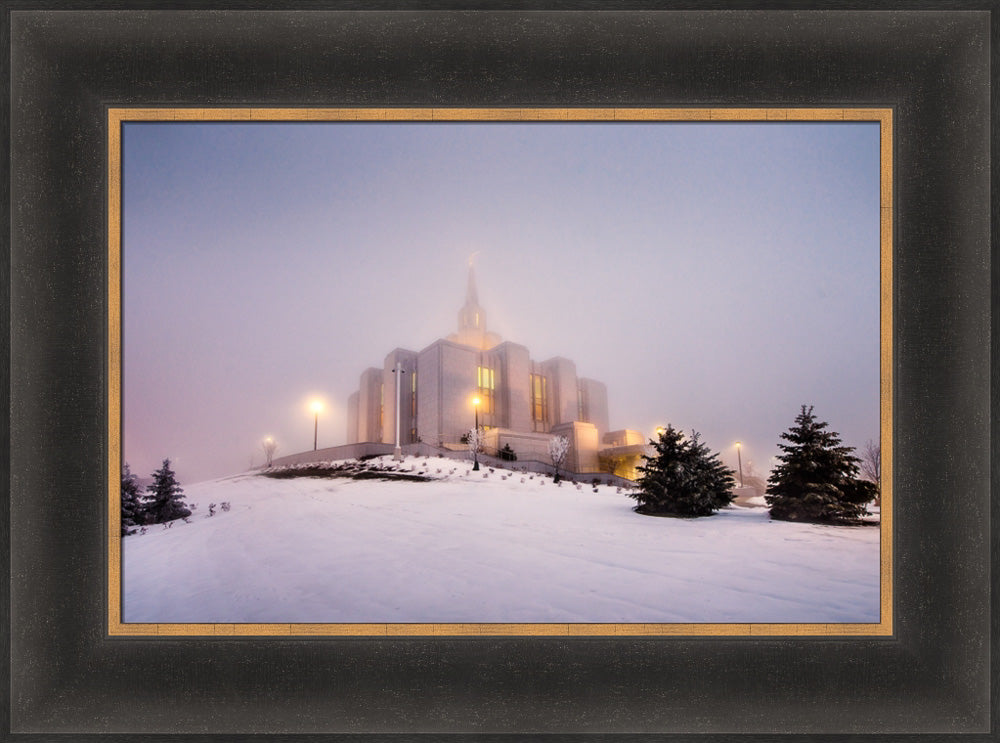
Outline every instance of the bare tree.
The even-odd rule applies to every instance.
[[[743,480],[745,487],[753,488],[759,496],[763,495],[767,486],[766,479],[756,468],[752,460],[748,460],[743,464],[744,474]]]
[[[560,477],[559,471],[561,465],[565,459],[569,448],[569,441],[567,437],[563,436],[551,437],[548,444],[549,454],[555,469],[554,481],[559,483]]]
[[[474,461],[473,471],[479,471],[478,453],[482,451],[485,434],[481,428],[477,427],[469,430],[465,438]]]
[[[277,449],[277,443],[272,438],[268,437],[262,442],[262,446],[265,456],[265,466],[269,468],[272,464],[273,456]]]
[[[485,432],[480,429],[473,428],[468,431],[465,436],[465,439],[471,455],[477,454],[483,451],[483,445],[485,438]]]
[[[878,443],[869,439],[861,451],[860,461],[859,466],[862,476],[872,482],[876,485],[877,493],[875,500],[876,505],[881,505],[881,445]]]

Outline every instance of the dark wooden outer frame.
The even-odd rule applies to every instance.
[[[757,734],[922,733],[995,738],[996,709],[991,711],[991,560],[996,558],[996,515],[990,513],[990,344],[990,38],[996,39],[996,15],[986,11],[794,12],[352,12],[253,11],[101,10],[87,3],[7,4],[10,47],[11,247],[2,267],[10,272],[10,521],[9,681],[5,737],[42,740],[36,733],[173,733],[222,739],[235,734],[394,733],[600,733],[625,741],[640,733],[713,733],[718,741]],[[404,106],[666,106],[885,107],[893,109],[895,144],[894,360],[895,635],[883,638],[109,638],[105,614],[106,312],[106,114],[108,107],[137,105]]]

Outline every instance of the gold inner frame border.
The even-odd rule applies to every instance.
[[[893,436],[892,312],[893,180],[893,111],[889,108],[805,108],[759,107],[731,108],[381,108],[157,107],[108,107],[107,112],[107,222],[108,226],[107,325],[108,545],[107,635],[112,636],[273,636],[296,637],[597,636],[719,636],[740,637],[771,636],[891,636],[893,632]],[[880,537],[880,620],[876,623],[477,623],[189,623],[122,623],[120,511],[122,352],[121,270],[121,127],[125,122],[177,122],[336,122],[340,121],[405,122],[540,122],[544,121],[591,122],[868,122],[880,124],[880,438],[882,450],[882,496]]]

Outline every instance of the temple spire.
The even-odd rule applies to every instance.
[[[487,330],[486,313],[479,302],[474,269],[471,259],[477,254],[473,253],[469,260],[469,270],[465,302],[458,314],[458,332],[448,336],[448,340],[482,350],[489,349],[501,342],[500,336]]]
[[[469,331],[480,333],[485,332],[485,312],[479,304],[474,271],[470,257],[470,262],[466,297],[465,302],[459,313],[459,333]]]
[[[475,279],[474,269],[470,257],[466,302],[466,306],[478,306],[478,297]]]

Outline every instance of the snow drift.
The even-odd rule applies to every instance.
[[[471,472],[471,463],[432,458],[406,460],[402,467],[437,478],[428,483],[320,478],[273,479],[251,473],[185,487],[187,502],[199,505],[189,523],[178,521],[123,538],[123,617],[125,622],[229,623],[454,622],[644,622],[779,623],[877,622],[879,618],[879,528],[810,525],[771,521],[765,509],[730,506],[714,516],[696,519],[656,518],[633,513],[634,501],[612,487],[553,483],[550,477],[502,470]],[[208,516],[209,503],[231,502],[231,510]]]

